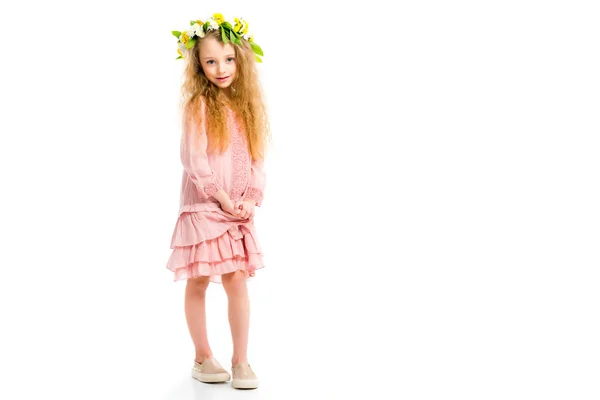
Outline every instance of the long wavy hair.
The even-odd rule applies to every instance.
[[[226,106],[231,107],[244,124],[247,137],[250,155],[254,160],[265,157],[266,142],[270,137],[270,129],[268,117],[255,63],[254,54],[249,44],[243,39],[241,45],[229,42],[234,48],[236,57],[236,77],[232,84],[231,98],[229,98],[215,85],[205,75],[200,63],[200,43],[209,38],[213,38],[222,42],[220,29],[208,31],[204,38],[197,40],[193,48],[188,51],[182,87],[182,106],[184,111],[183,115],[189,115],[195,118],[196,123],[204,123],[200,119],[200,101],[204,101],[207,108],[207,130],[209,150],[223,152],[229,144],[230,139],[226,121]]]

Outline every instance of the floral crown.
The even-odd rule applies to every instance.
[[[248,34],[248,24],[245,20],[235,17],[233,24],[225,20],[222,14],[215,13],[208,21],[204,22],[197,20],[190,21],[190,29],[182,32],[178,31],[172,31],[172,34],[178,38],[178,50],[179,56],[175,59],[183,59],[185,53],[194,46],[198,38],[203,38],[208,31],[220,29],[222,41],[226,44],[230,41],[242,46],[242,39],[249,43],[253,51],[256,61],[261,63],[262,59],[258,56],[264,56],[262,49],[253,41],[253,35]]]

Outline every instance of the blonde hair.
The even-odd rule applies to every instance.
[[[183,115],[192,115],[199,124],[205,122],[199,120],[201,101],[206,104],[207,114],[207,131],[211,151],[218,150],[222,153],[229,144],[229,133],[227,129],[225,108],[228,103],[244,124],[248,142],[250,155],[254,160],[265,157],[266,142],[270,137],[270,128],[265,104],[259,81],[253,52],[248,42],[242,39],[242,46],[229,42],[234,48],[236,57],[236,77],[232,85],[232,95],[229,100],[206,76],[203,71],[200,60],[200,44],[203,40],[212,39],[222,41],[219,29],[207,32],[204,38],[197,40],[186,56],[187,62],[184,73],[184,81],[182,85],[182,103],[184,111]]]

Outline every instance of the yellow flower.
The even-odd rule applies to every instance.
[[[235,23],[234,28],[233,27],[234,32],[240,32],[238,31],[242,28],[243,24],[241,20],[239,18],[235,17],[234,19]]]
[[[224,21],[225,23],[225,20],[222,14],[218,13],[214,13],[216,14],[213,14],[213,18],[220,26]]]
[[[184,56],[181,50],[182,49],[177,49],[178,54],[183,58]]]
[[[202,25],[205,23],[200,20],[196,20],[197,23],[202,26]]]
[[[234,31],[243,35],[247,33],[248,31],[248,22],[238,17],[234,18],[235,22]]]
[[[183,32],[182,32],[179,39],[183,44],[187,44],[190,39],[190,38],[187,32],[185,31]]]

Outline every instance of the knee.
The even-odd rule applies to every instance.
[[[209,283],[209,277],[201,277],[197,278],[190,278],[187,280],[186,289],[190,292],[197,294],[204,295],[208,287]]]
[[[243,270],[239,270],[232,273],[226,274],[222,276],[222,283],[224,288],[228,295],[241,295],[245,293],[246,287],[246,278]]]

